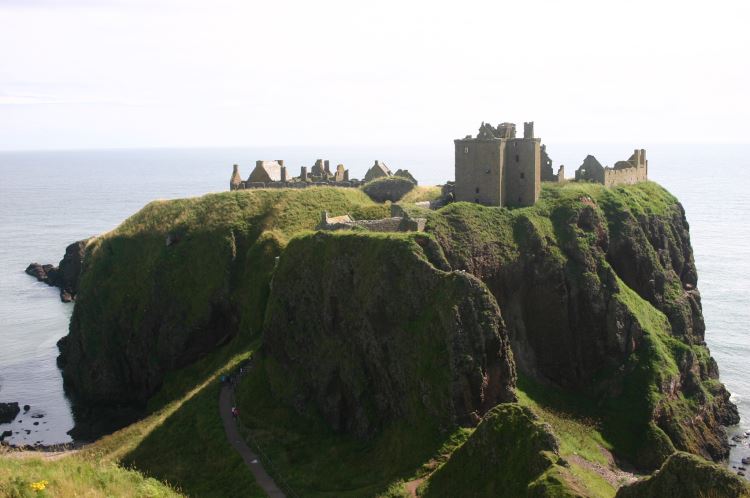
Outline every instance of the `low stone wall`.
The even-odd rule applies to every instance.
[[[405,216],[397,216],[374,220],[363,220],[339,221],[329,222],[326,213],[323,214],[324,220],[318,228],[321,230],[326,230],[330,231],[337,230],[350,230],[356,228],[362,228],[370,231],[383,232],[407,232],[416,231],[421,232],[425,230],[426,218],[412,218]]]

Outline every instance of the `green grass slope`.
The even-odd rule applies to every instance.
[[[0,497],[11,498],[54,497],[58,498],[79,497],[103,498],[115,496],[126,498],[170,498],[182,496],[177,490],[155,479],[145,477],[137,471],[129,470],[109,462],[95,462],[89,459],[73,455],[53,460],[36,457],[19,458],[0,454]]]
[[[530,409],[516,404],[502,404],[489,411],[473,433],[463,445],[451,455],[450,459],[433,473],[423,486],[420,495],[429,498],[468,496],[479,498],[512,498],[524,496],[569,497],[581,496],[558,453],[558,442],[550,426],[540,421]]]
[[[514,372],[496,303],[482,283],[464,274],[439,270],[429,260],[430,247],[437,249],[433,240],[423,234],[344,233],[303,235],[290,241],[275,274],[265,322],[262,357],[248,379],[242,383],[239,399],[243,421],[280,476],[301,496],[373,496],[385,492],[394,481],[425,472],[422,467],[460,441],[464,426],[499,401],[512,399]]]
[[[126,336],[133,350],[131,330],[143,333],[142,343],[149,346],[139,361],[163,367],[160,355],[169,354],[176,340],[148,344],[150,329],[143,324],[158,319],[170,328],[160,328],[160,334],[201,334],[211,327],[210,302],[229,304],[234,319],[215,327],[233,337],[226,345],[200,348],[204,357],[185,367],[178,362],[157,372],[160,380],[146,406],[144,418],[100,440],[82,452],[82,458],[131,466],[178,487],[191,496],[263,496],[245,465],[226,440],[218,411],[218,378],[257,348],[275,259],[293,234],[314,228],[320,220],[320,211],[325,209],[334,215],[352,213],[359,217],[377,218],[389,215],[387,207],[375,204],[357,189],[310,189],[300,190],[257,190],[207,195],[201,198],[153,202],[113,231],[96,239],[91,245],[76,313],[76,340],[82,340],[87,354],[98,355],[106,376],[117,369],[123,359],[117,347]],[[172,233],[180,242],[167,248],[164,239]],[[91,363],[74,374],[85,377]]]
[[[677,452],[669,457],[664,464],[654,475],[631,484],[620,489],[617,494],[616,498],[682,498],[686,497],[709,498],[747,498],[750,494],[750,487],[746,480],[735,475],[724,468],[689,453]]]

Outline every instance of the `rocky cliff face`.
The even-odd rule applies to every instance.
[[[263,351],[273,391],[279,399],[306,414],[321,413],[332,429],[365,437],[377,432],[383,425],[396,420],[408,424],[437,423],[441,428],[475,424],[487,410],[499,403],[514,400],[515,372],[505,328],[494,298],[480,281],[468,274],[439,270],[445,261],[430,262],[420,244],[436,249],[431,238],[415,235],[375,236],[355,233],[343,234],[320,233],[292,240],[285,251],[274,276],[264,329]]]
[[[88,239],[70,244],[66,249],[65,254],[57,267],[50,264],[46,264],[32,263],[26,268],[25,272],[40,281],[59,288],[62,302],[70,302],[74,300],[78,289],[79,279],[83,269],[83,260]]]
[[[280,252],[287,234],[314,227],[318,222],[321,208],[336,214],[355,211],[363,204],[369,202],[364,194],[354,189],[306,189],[302,191],[241,191],[182,200],[153,202],[113,231],[90,241],[87,245],[69,334],[60,341],[58,362],[62,369],[66,389],[73,399],[79,429],[84,429],[90,421],[110,418],[112,414],[142,407],[159,388],[166,373],[190,364],[238,335],[245,340],[260,333],[275,258]],[[110,426],[78,434],[84,437],[114,428]],[[368,212],[359,216],[373,215],[381,206],[367,205]],[[117,420],[114,425],[121,425],[127,420]]]
[[[541,381],[586,394],[612,410],[627,409],[633,420],[612,430],[637,432],[644,443],[625,451],[643,467],[657,467],[671,451],[671,445],[715,459],[727,456],[728,448],[722,424],[734,423],[739,419],[724,387],[716,381],[718,372],[703,342],[704,327],[696,285],[697,278],[683,209],[678,202],[656,184],[647,183],[612,190],[590,185],[559,187],[545,191],[543,199],[534,208],[506,211],[465,204],[452,205],[430,217],[427,230],[436,236],[453,268],[465,269],[483,280],[496,296],[507,325],[518,370]]]
[[[374,205],[356,189],[318,189],[232,192],[195,199],[153,203],[111,233],[88,243],[69,336],[61,343],[61,363],[67,387],[83,405],[115,406],[142,405],[157,391],[166,372],[188,364],[235,337],[250,338],[263,331],[264,362],[275,398],[302,413],[316,411],[336,430],[367,437],[392,420],[436,420],[438,425],[472,424],[496,403],[513,399],[514,363],[525,378],[573,393],[591,407],[615,453],[644,468],[657,468],[676,448],[716,460],[726,455],[728,448],[722,425],[737,422],[737,414],[702,338],[705,332],[687,223],[680,203],[656,184],[644,183],[612,189],[586,184],[547,185],[537,206],[512,210],[457,203],[428,214],[427,235],[328,234],[291,237],[315,227],[321,210],[371,219],[388,216],[385,206]]]

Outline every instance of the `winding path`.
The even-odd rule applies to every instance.
[[[221,390],[219,404],[221,417],[227,437],[230,443],[234,448],[242,457],[244,461],[249,468],[258,484],[270,498],[286,498],[286,496],[276,484],[263,467],[258,457],[247,445],[239,433],[236,422],[233,418],[231,413],[232,403],[232,396],[231,387],[224,385]]]

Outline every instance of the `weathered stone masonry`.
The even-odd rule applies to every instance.
[[[632,184],[647,180],[648,174],[648,162],[646,159],[646,151],[643,149],[635,149],[633,153],[627,161],[618,161],[614,167],[604,167],[597,161],[595,157],[590,155],[586,157],[583,163],[576,172],[575,177],[577,181],[589,181],[599,183],[609,187],[624,184]]]
[[[465,201],[494,206],[531,206],[538,200],[542,181],[559,182],[565,181],[563,165],[554,173],[552,161],[540,139],[534,136],[534,122],[524,122],[524,138],[516,138],[516,126],[512,123],[502,123],[496,127],[483,122],[476,137],[469,136],[455,140],[455,182],[453,194],[456,201]],[[647,180],[648,164],[644,149],[637,149],[627,161],[618,161],[613,168],[603,166],[590,154],[575,174],[576,181],[589,181],[611,186],[636,183]]]
[[[395,176],[407,178],[416,185],[417,182],[407,169],[399,169],[394,175],[383,161],[375,160],[374,165],[367,171],[363,181],[356,179],[350,178],[348,169],[342,164],[338,164],[335,171],[331,171],[329,160],[317,159],[312,167],[301,166],[299,176],[292,178],[282,160],[258,160],[247,180],[243,181],[239,172],[239,165],[233,165],[233,171],[230,181],[230,190],[237,190],[259,188],[304,188],[312,186],[358,187],[370,181],[381,178]]]
[[[487,123],[482,123],[476,138],[470,136],[455,140],[455,199],[488,205],[505,206],[532,206],[538,198],[541,188],[541,140],[534,137],[533,122],[524,123],[524,138],[516,138],[516,129],[514,123],[502,123],[496,129]]]

